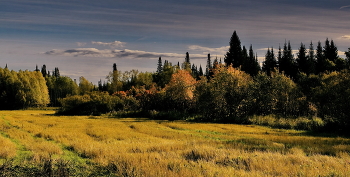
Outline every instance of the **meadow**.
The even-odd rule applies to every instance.
[[[304,131],[277,129],[254,125],[216,124],[212,123],[198,123],[179,121],[152,120],[140,118],[117,118],[106,115],[100,116],[56,116],[54,110],[25,110],[21,111],[0,111],[0,176],[168,176],[260,176],[350,176],[350,138],[318,134]]]

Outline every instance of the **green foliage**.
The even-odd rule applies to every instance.
[[[60,106],[60,104],[58,100],[61,98],[64,98],[70,95],[74,95],[78,94],[79,90],[79,88],[77,84],[70,78],[65,76],[56,77],[52,76],[48,76],[44,79],[46,79],[46,83],[49,91],[49,94],[51,102],[50,105],[53,106]]]
[[[339,129],[345,129],[350,126],[350,118],[349,120],[350,111],[349,106],[350,108],[350,75],[349,71],[344,71],[342,72],[334,72],[327,74],[323,74],[321,77],[321,85],[313,89],[314,93],[313,98],[318,108],[319,112],[319,116],[324,118],[327,122],[328,121]]]
[[[274,128],[288,129],[303,130],[310,130],[314,131],[323,129],[325,125],[325,123],[321,118],[315,117],[309,118],[301,117],[293,119],[287,118],[280,118],[272,115],[269,115],[265,116],[254,116],[250,118],[249,119],[250,122],[257,125],[261,125],[268,126]]]
[[[118,97],[116,96],[112,96],[105,92],[91,92],[83,95],[79,95],[69,96],[65,98],[59,100],[62,106],[59,110],[57,114],[74,115],[99,115],[114,111],[122,110],[124,107],[124,105],[128,105],[131,103],[126,103]]]
[[[47,105],[50,101],[48,93],[48,89],[46,85],[45,80],[40,72],[35,71],[31,72],[26,70],[27,71],[18,71],[20,72],[11,71],[6,68],[4,69],[0,68],[0,109],[24,109],[30,107],[43,107]]]
[[[240,120],[245,117],[246,113],[244,105],[245,100],[247,97],[249,85],[250,85],[252,80],[251,77],[243,72],[230,67],[228,68],[220,67],[215,71],[214,78],[208,82],[204,79],[200,81],[197,85],[195,93],[196,100],[196,104],[199,114],[202,115],[203,120],[208,121],[231,122],[241,122],[245,120]]]
[[[255,80],[251,86],[250,91],[251,91],[247,103],[249,110],[254,111],[250,114],[264,115],[268,115],[273,114],[284,116],[299,116],[302,109],[308,109],[304,107],[305,103],[305,99],[298,89],[297,85],[291,79],[280,73],[272,73],[271,78],[264,73],[259,73],[255,78]]]

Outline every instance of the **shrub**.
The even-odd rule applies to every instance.
[[[79,95],[69,96],[65,98],[59,100],[62,106],[59,110],[57,114],[76,115],[99,115],[113,111],[117,111],[123,109],[124,105],[123,100],[116,96],[112,96],[110,95],[106,92],[92,92],[83,95]]]

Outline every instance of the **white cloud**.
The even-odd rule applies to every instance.
[[[350,5],[348,5],[346,6],[339,7],[341,8],[339,9],[348,8],[350,7]]]
[[[205,47],[197,45],[191,45],[187,47],[189,48],[187,49],[195,51],[199,51],[203,52],[203,54],[211,53],[212,54],[216,54],[223,55],[228,51],[229,47],[230,46],[224,46],[217,48],[213,48]]]
[[[76,57],[79,56],[98,57],[114,57],[114,54],[110,51],[112,50],[101,50],[94,48],[76,48],[78,49],[74,49],[62,50],[54,49],[50,51],[45,52],[45,54],[50,55],[55,55],[72,56]]]
[[[350,39],[350,35],[343,35],[345,36],[341,36],[341,38],[346,39]]]
[[[103,42],[97,42],[93,41],[90,43],[98,45],[107,46],[119,48],[123,48],[124,47],[126,43],[125,42],[117,41],[107,43]]]
[[[76,42],[77,46],[80,47],[87,45],[85,44],[87,43],[80,42]]]
[[[171,53],[166,53],[150,52],[138,50],[128,50],[130,49],[116,50],[106,49],[102,50],[94,48],[75,48],[77,49],[73,49],[61,50],[55,49],[45,52],[45,54],[50,55],[72,56],[76,57],[80,56],[89,57],[110,58],[118,58],[139,59],[157,59],[160,57],[164,58],[183,59],[185,58],[185,54]],[[193,59],[205,59],[207,55],[199,54],[190,54],[190,58]]]

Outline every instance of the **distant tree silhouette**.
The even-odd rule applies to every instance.
[[[162,62],[161,56],[160,58],[159,56],[157,68],[157,73],[161,73],[163,69]]]
[[[350,67],[350,49],[349,47],[347,52],[345,52],[346,57],[346,61],[347,69],[349,69]]]
[[[338,50],[333,41],[334,40],[329,41],[328,38],[327,38],[325,42],[325,47],[324,45],[323,51],[325,59],[329,59],[327,60],[334,62],[338,59],[339,56],[338,55]]]
[[[208,78],[212,76],[211,73],[212,66],[210,54],[206,55],[208,56],[207,59],[206,70],[205,74],[208,79],[210,79]]]
[[[263,62],[262,71],[266,73],[269,76],[271,76],[271,73],[276,71],[277,65],[277,63],[273,49],[272,47],[270,51],[270,49],[269,47],[265,56],[265,61]]]
[[[47,74],[46,65],[44,64],[41,69],[41,72],[44,78],[48,75]]]
[[[261,69],[256,57],[254,56],[254,52],[251,44],[248,54],[244,54],[244,62],[241,69],[252,76],[254,76],[258,74],[258,73]],[[246,53],[246,50],[244,46],[243,49],[243,53]]]
[[[307,53],[306,50],[305,46],[302,42],[299,49],[299,50],[297,54],[296,62],[300,72],[306,73],[308,76],[310,73],[310,68],[308,64],[308,61],[306,53]]]
[[[236,68],[237,68],[241,66],[243,62],[242,53],[241,43],[239,38],[236,32],[237,31],[234,31],[229,43],[230,46],[228,51],[226,54],[224,62],[225,62],[226,66],[230,66],[231,65]]]
[[[293,56],[291,47],[290,42],[288,42],[288,46],[286,42],[285,43],[283,49],[282,56],[280,60],[278,61],[279,71],[284,73],[287,76],[293,78],[295,78],[297,73],[296,62],[295,64],[294,56]]]
[[[60,77],[60,72],[58,68],[59,67],[55,67],[54,72],[53,70],[52,76],[58,78]]]

